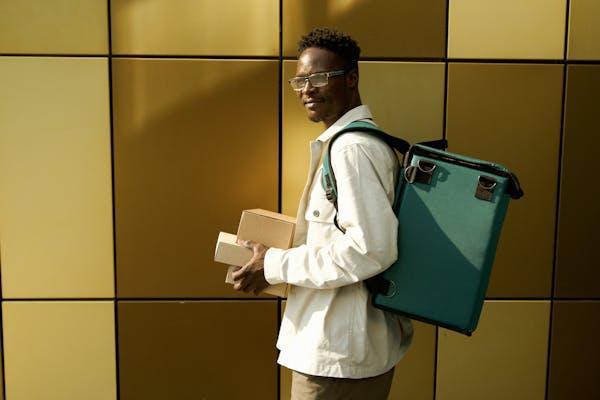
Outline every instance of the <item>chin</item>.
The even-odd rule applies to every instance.
[[[321,116],[314,113],[310,113],[309,111],[308,115],[308,119],[313,122],[320,122],[322,121],[322,117]]]

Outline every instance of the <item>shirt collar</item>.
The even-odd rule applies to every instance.
[[[316,141],[324,142],[328,141],[331,137],[341,130],[347,125],[352,122],[359,120],[366,119],[372,119],[372,115],[370,110],[367,105],[360,105],[348,111],[333,124],[317,137]]]

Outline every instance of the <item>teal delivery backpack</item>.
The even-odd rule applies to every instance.
[[[469,335],[476,329],[486,292],[498,241],[510,198],[515,199],[522,197],[523,192],[515,175],[501,165],[443,151],[448,146],[445,140],[422,143],[411,146],[405,141],[384,133],[370,122],[352,122],[331,138],[323,159],[322,185],[337,211],[337,192],[334,173],[330,160],[330,150],[334,141],[346,132],[365,132],[381,139],[405,156],[400,170],[393,207],[399,222],[398,235],[398,258],[393,265],[380,274],[366,281],[375,307]],[[334,221],[337,227],[343,231],[337,222],[337,213]]]

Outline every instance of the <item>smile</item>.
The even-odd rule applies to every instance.
[[[304,103],[305,107],[310,108],[314,107],[315,106],[319,103],[322,103],[322,100],[310,99],[306,101],[304,101]]]

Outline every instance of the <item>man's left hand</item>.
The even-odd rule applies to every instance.
[[[265,255],[269,247],[257,242],[241,240],[238,239],[237,243],[250,249],[253,251],[253,256],[247,264],[241,267],[237,267],[232,275],[234,282],[234,289],[243,291],[247,293],[252,292],[257,295],[270,285],[266,280],[264,274],[264,261]]]

